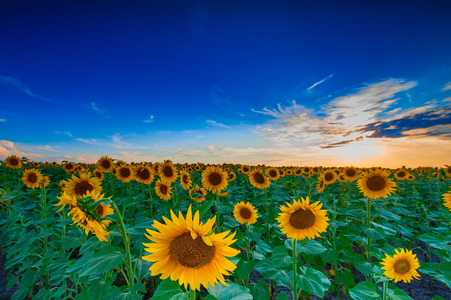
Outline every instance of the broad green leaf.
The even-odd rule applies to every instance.
[[[327,250],[325,247],[324,247],[318,242],[314,240],[309,240],[300,248],[300,252],[303,253],[313,255],[320,254]]]
[[[113,252],[107,254],[99,255],[95,255],[90,259],[86,263],[81,269],[81,273],[80,276],[86,276],[103,273],[107,272],[115,268],[117,268],[122,264],[122,260],[125,255],[120,252]]]
[[[369,282],[360,282],[353,288],[349,290],[352,299],[363,300],[375,299],[379,299],[379,295],[376,291],[377,287],[373,284]]]
[[[398,288],[397,288],[393,290],[389,288],[387,290],[388,299],[395,300],[411,300],[413,299],[402,290]]]
[[[168,279],[164,280],[159,284],[153,297],[152,296],[152,300],[167,300],[172,299],[170,300],[188,299],[189,293],[183,291],[178,283],[178,281],[173,281],[168,278]]]
[[[366,261],[364,256],[360,254],[356,256],[354,265],[357,270],[363,274],[373,274],[374,272],[374,266],[373,264]]]
[[[278,246],[273,249],[272,254],[273,267],[278,268],[280,267],[283,268],[292,264],[293,263],[293,259],[288,254],[287,250],[285,246]]]
[[[288,295],[284,292],[282,292],[278,294],[276,298],[276,300],[289,300]]]
[[[306,291],[311,294],[313,294],[319,297],[323,297],[325,292],[328,290],[331,284],[328,278],[321,272],[310,267],[300,267],[301,274],[298,274],[297,285],[301,289]]]
[[[219,300],[253,300],[252,296],[248,288],[242,286],[234,283],[228,283],[229,286],[226,286],[219,282],[216,286],[209,286],[208,292]]]
[[[270,293],[268,285],[263,279],[260,279],[257,284],[251,286],[251,293],[253,297],[253,299],[266,300],[270,300]]]
[[[344,271],[340,271],[336,272],[336,277],[337,281],[343,284],[348,288],[354,287],[355,283],[354,282],[354,278],[350,270],[345,268]]]
[[[253,262],[249,262],[242,260],[240,260],[237,265],[237,267],[234,272],[235,276],[236,274],[240,280],[243,280],[249,277],[250,273],[252,272],[254,268],[254,264]]]

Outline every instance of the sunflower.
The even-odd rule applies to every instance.
[[[112,172],[113,168],[114,168],[113,159],[108,156],[103,156],[99,158],[96,164],[96,166],[100,171],[104,173],[108,173]]]
[[[208,220],[205,224],[199,221],[199,212],[197,211],[193,217],[190,205],[185,218],[180,211],[178,218],[173,211],[170,211],[172,220],[163,217],[165,224],[159,222],[155,220],[153,225],[158,231],[147,229],[146,237],[154,243],[143,243],[146,251],[151,254],[141,257],[145,260],[153,263],[149,269],[153,277],[161,273],[161,280],[169,278],[174,281],[178,280],[179,284],[184,286],[187,290],[189,285],[190,289],[200,291],[201,285],[207,288],[211,285],[215,286],[218,281],[227,286],[223,275],[231,275],[237,266],[225,257],[233,257],[241,252],[229,246],[237,240],[234,239],[235,233],[229,235],[230,231],[214,234],[212,230],[216,217]]]
[[[322,178],[318,178],[318,180],[316,188],[317,193],[321,193],[325,190],[326,186],[324,182],[324,179]]]
[[[159,169],[160,163],[155,163],[151,165],[151,169],[152,168],[154,174],[159,174]]]
[[[178,175],[177,169],[173,166],[172,162],[168,161],[164,162],[166,163],[160,165],[158,169],[161,180],[166,182],[171,183],[175,181],[177,179]]]
[[[189,190],[192,184],[192,181],[190,177],[189,173],[184,170],[181,170],[180,173],[180,183],[182,186],[184,190]]]
[[[125,165],[120,165],[115,168],[115,175],[117,178],[118,179],[124,183],[130,182],[133,178],[133,172],[132,167]]]
[[[43,179],[44,180],[43,176],[39,170],[33,169],[29,169],[24,171],[22,177],[22,181],[27,187],[32,189],[39,188],[42,183]]]
[[[7,168],[15,169],[19,169],[21,168],[23,164],[20,158],[14,155],[9,155],[5,160],[5,164]]]
[[[148,185],[154,180],[154,173],[151,167],[150,167],[146,165],[139,165],[133,168],[133,178],[137,181],[145,184]]]
[[[67,162],[65,163],[64,163],[62,167],[65,172],[69,174],[73,174],[75,172],[76,168],[76,167],[75,163],[71,162]]]
[[[303,169],[297,168],[295,168],[294,172],[294,176],[301,176],[303,173]],[[305,173],[307,174],[310,172]]]
[[[275,168],[268,168],[270,169],[266,169],[266,174],[269,178],[269,179],[274,181],[275,180],[279,179],[280,175],[277,169]]]
[[[270,179],[268,177],[264,176],[263,171],[260,169],[254,169],[248,174],[250,181],[251,185],[252,185],[257,188],[261,189],[265,189],[269,187],[271,183]]]
[[[444,206],[448,208],[451,212],[451,192],[443,194],[444,204]]]
[[[347,181],[352,182],[350,181],[354,181],[358,178],[359,174],[356,168],[352,167],[345,167],[342,172]]]
[[[236,179],[236,175],[233,171],[229,171],[231,172],[228,172],[227,180],[230,182],[235,180]]]
[[[381,269],[385,270],[384,275],[386,275],[390,280],[394,280],[395,283],[399,281],[403,281],[409,284],[412,279],[419,279],[420,276],[416,270],[420,267],[416,254],[413,254],[411,250],[407,251],[408,250],[400,248],[402,250],[395,249],[395,254],[392,256],[385,254],[385,258],[383,258],[382,265]]]
[[[171,187],[170,183],[165,182],[161,180],[157,180],[155,184],[155,191],[159,198],[163,200],[168,201],[170,198],[171,200]]]
[[[251,170],[249,166],[245,165],[243,166],[241,166],[239,170],[240,170],[242,174],[248,174],[250,171]]]
[[[321,177],[326,185],[334,183],[337,179],[337,175],[339,175],[334,171],[336,170],[331,169],[329,170],[328,170],[323,173],[322,173]]]
[[[47,188],[50,183],[50,179],[49,176],[43,176],[43,179],[41,183],[41,187],[46,188]]]
[[[97,169],[96,168],[93,172],[94,177],[95,175],[101,182],[104,178],[104,175],[101,170]]]
[[[236,204],[235,203],[233,214],[234,214],[234,218],[241,224],[247,223],[249,224],[253,224],[257,222],[258,214],[257,216],[257,211],[251,203],[242,201]]]
[[[321,210],[322,204],[319,200],[311,205],[308,195],[305,199],[301,197],[301,200],[294,200],[293,204],[286,203],[288,206],[280,206],[280,210],[282,211],[276,219],[279,223],[278,227],[281,227],[281,232],[287,235],[288,238],[298,240],[302,240],[306,238],[313,239],[318,236],[319,237],[321,232],[325,232],[328,225],[329,218],[326,216],[327,210]]]
[[[65,184],[64,191],[66,193],[69,195],[72,195],[76,197],[82,197],[88,192],[93,191],[99,193],[102,191],[101,182],[97,177],[91,177],[89,173],[85,172],[86,173],[81,173],[78,178],[76,175],[72,175],[71,179]]]
[[[63,179],[64,180],[60,180],[59,185],[61,189],[61,192],[63,192],[67,183],[67,181]]]
[[[189,190],[189,195],[191,199],[196,201],[199,203],[205,200],[206,199],[205,197],[207,193],[207,191],[203,188],[200,187],[196,185],[195,185],[190,189]],[[193,194],[200,194],[200,196],[196,195]]]
[[[390,194],[395,191],[396,183],[389,179],[390,171],[386,170],[370,170],[369,173],[364,174],[358,181],[357,184],[360,190],[364,196],[372,199],[376,199],[382,197],[386,198]]]
[[[408,179],[408,177],[409,173],[406,171],[402,169],[400,170],[396,171],[394,175],[397,180],[404,180]]]
[[[446,175],[451,177],[451,166],[447,166],[445,169],[445,173]]]
[[[63,199],[69,203],[71,207],[70,215],[72,216],[73,223],[84,229],[87,236],[89,232],[94,233],[100,241],[107,241],[106,237],[109,233],[106,228],[112,221],[104,219],[107,215],[115,214],[110,205],[105,205],[103,201],[96,205],[93,209],[92,204],[96,201],[105,198],[104,195],[97,191],[93,190],[86,193],[84,196],[79,198],[72,195],[63,195]]]
[[[223,189],[227,188],[228,184],[227,177],[227,173],[223,171],[221,167],[209,166],[202,172],[202,181],[203,187],[210,191],[214,194],[216,194],[220,193]]]

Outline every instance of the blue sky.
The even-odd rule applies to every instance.
[[[443,166],[450,163],[451,146],[451,2],[445,1],[263,1],[16,1],[0,2],[0,160],[13,153],[38,161],[69,161],[95,162],[102,154],[128,161],[160,161],[222,163],[285,165],[430,166]]]

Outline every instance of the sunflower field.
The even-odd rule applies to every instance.
[[[279,167],[230,164],[177,164],[167,161],[156,163],[126,163],[104,155],[94,164],[68,162],[39,163],[12,155],[0,163],[0,212],[1,270],[0,299],[141,299],[172,300],[191,299],[219,300],[354,299],[451,299],[451,167],[434,168],[428,167],[389,169],[385,168],[329,167]]]

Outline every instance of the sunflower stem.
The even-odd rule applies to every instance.
[[[297,242],[294,238],[290,241],[292,242],[293,256],[293,275],[292,290],[292,294],[293,300],[297,300],[297,276]]]
[[[388,284],[389,280],[384,280],[383,283],[383,295],[382,300],[386,300],[387,298],[387,294]]]
[[[220,230],[220,223],[219,221],[220,217],[219,200],[219,194],[217,191],[216,196],[215,202],[216,206],[216,222],[218,230],[219,232]]]
[[[191,288],[190,286],[189,295],[189,299],[191,300],[195,300],[196,298],[196,290]]]
[[[368,197],[366,197],[366,201],[367,211],[366,215],[367,219],[367,223],[368,229],[371,229],[372,220],[371,219],[371,199]],[[371,245],[372,241],[370,237],[368,235],[367,238],[367,247],[366,251],[367,257],[367,262],[370,263],[371,263],[372,259],[372,257],[371,253],[372,249]],[[369,282],[372,282],[372,274],[369,274],[368,277],[369,278]]]
[[[127,235],[124,223],[123,218],[116,204],[113,201],[112,205],[117,216],[119,221],[118,226],[119,230],[123,237],[125,248],[127,258],[126,263],[126,264],[128,279],[127,281],[129,290],[133,287],[134,283],[134,277],[133,268],[131,260],[130,243],[130,235]]]

